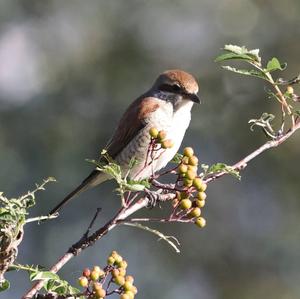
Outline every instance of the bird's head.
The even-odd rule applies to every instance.
[[[200,103],[200,99],[197,95],[199,88],[198,84],[195,78],[190,74],[184,71],[180,70],[168,70],[159,75],[152,88],[158,95],[158,97],[164,100],[172,102],[175,107],[179,107],[188,102]]]

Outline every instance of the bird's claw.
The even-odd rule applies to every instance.
[[[159,203],[160,199],[160,192],[156,191],[145,190],[146,194],[147,194],[148,200],[147,208],[153,209],[151,208],[157,207],[155,206]]]

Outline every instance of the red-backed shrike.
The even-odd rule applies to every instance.
[[[105,148],[109,156],[117,162],[121,167],[122,173],[126,174],[129,170],[129,162],[134,158],[139,162],[130,170],[129,177],[136,180],[145,178],[165,167],[170,160],[174,157],[180,146],[186,130],[189,125],[191,117],[191,109],[194,103],[200,103],[197,93],[199,88],[197,82],[194,77],[190,74],[181,70],[169,70],[159,75],[151,89],[139,97],[128,107],[120,121],[118,126],[111,139]],[[150,141],[149,129],[153,127],[166,131],[168,139],[172,140],[175,145],[171,148],[162,151],[158,159],[153,161],[151,165],[145,167],[146,159]],[[49,214],[53,214],[59,211],[61,207],[78,194],[109,179],[108,175],[96,169],[95,169],[78,187],[64,198]]]

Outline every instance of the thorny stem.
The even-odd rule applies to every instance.
[[[150,198],[144,197],[139,200],[130,206],[121,208],[115,216],[102,227],[95,232],[90,236],[82,240],[82,238],[70,248],[50,269],[51,272],[56,273],[68,262],[77,255],[100,239],[121,222],[137,211],[147,206]],[[296,130],[300,129],[300,119],[297,117],[295,124],[285,133],[280,136],[276,139],[267,142],[232,166],[236,170],[243,170],[250,161],[267,150],[278,146],[294,134]],[[21,299],[30,299],[43,287],[44,281],[40,280],[32,286],[32,287]],[[221,172],[205,179],[204,182],[209,183],[227,174],[226,172]],[[161,200],[172,200],[176,197],[174,193],[170,193],[168,194],[161,194]],[[146,218],[134,219],[134,218],[129,221],[153,221]],[[171,219],[165,220],[161,219],[160,222],[171,222]],[[162,189],[164,185],[159,183]],[[156,180],[154,184],[158,184]],[[167,184],[166,187],[171,188]],[[184,222],[183,218],[180,222]]]

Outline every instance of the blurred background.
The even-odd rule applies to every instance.
[[[275,56],[289,65],[283,76],[290,78],[299,73],[300,29],[299,24],[300,2],[296,0],[240,0],[92,1],[52,1],[48,0],[24,1],[0,0],[0,189],[9,197],[21,195],[48,176],[55,176],[59,183],[48,185],[46,191],[38,195],[38,204],[31,212],[31,216],[45,214],[88,174],[92,167],[85,159],[96,158],[113,131],[122,113],[131,101],[149,88],[158,74],[166,69],[181,68],[194,74],[199,81],[202,106],[194,106],[192,121],[183,144],[193,146],[202,162],[208,164],[217,162],[234,163],[264,142],[265,138],[260,131],[250,132],[247,122],[251,118],[259,117],[262,112],[277,112],[272,102],[265,100],[264,83],[257,79],[241,77],[222,70],[214,61],[224,44],[230,43],[260,49],[265,61]],[[300,297],[300,223],[299,148],[300,136],[296,134],[288,142],[254,160],[242,174],[241,183],[231,177],[225,177],[209,186],[207,204],[204,213],[208,225],[203,231],[192,225],[155,225],[168,235],[175,235],[181,242],[181,254],[177,254],[163,242],[158,242],[155,236],[133,228],[120,227],[70,262],[59,274],[75,285],[83,267],[104,264],[111,250],[116,249],[128,260],[130,273],[135,276],[140,298],[162,298],[241,299],[260,298],[287,299]],[[119,205],[112,181],[82,195],[65,208],[58,219],[39,225],[33,223],[26,226],[25,237],[19,252],[18,263],[51,265],[82,235],[97,207],[103,208],[98,224],[110,218]],[[19,298],[30,285],[27,275],[20,272],[6,275],[11,282],[11,289],[0,298]],[[160,213],[155,208],[150,214]]]

